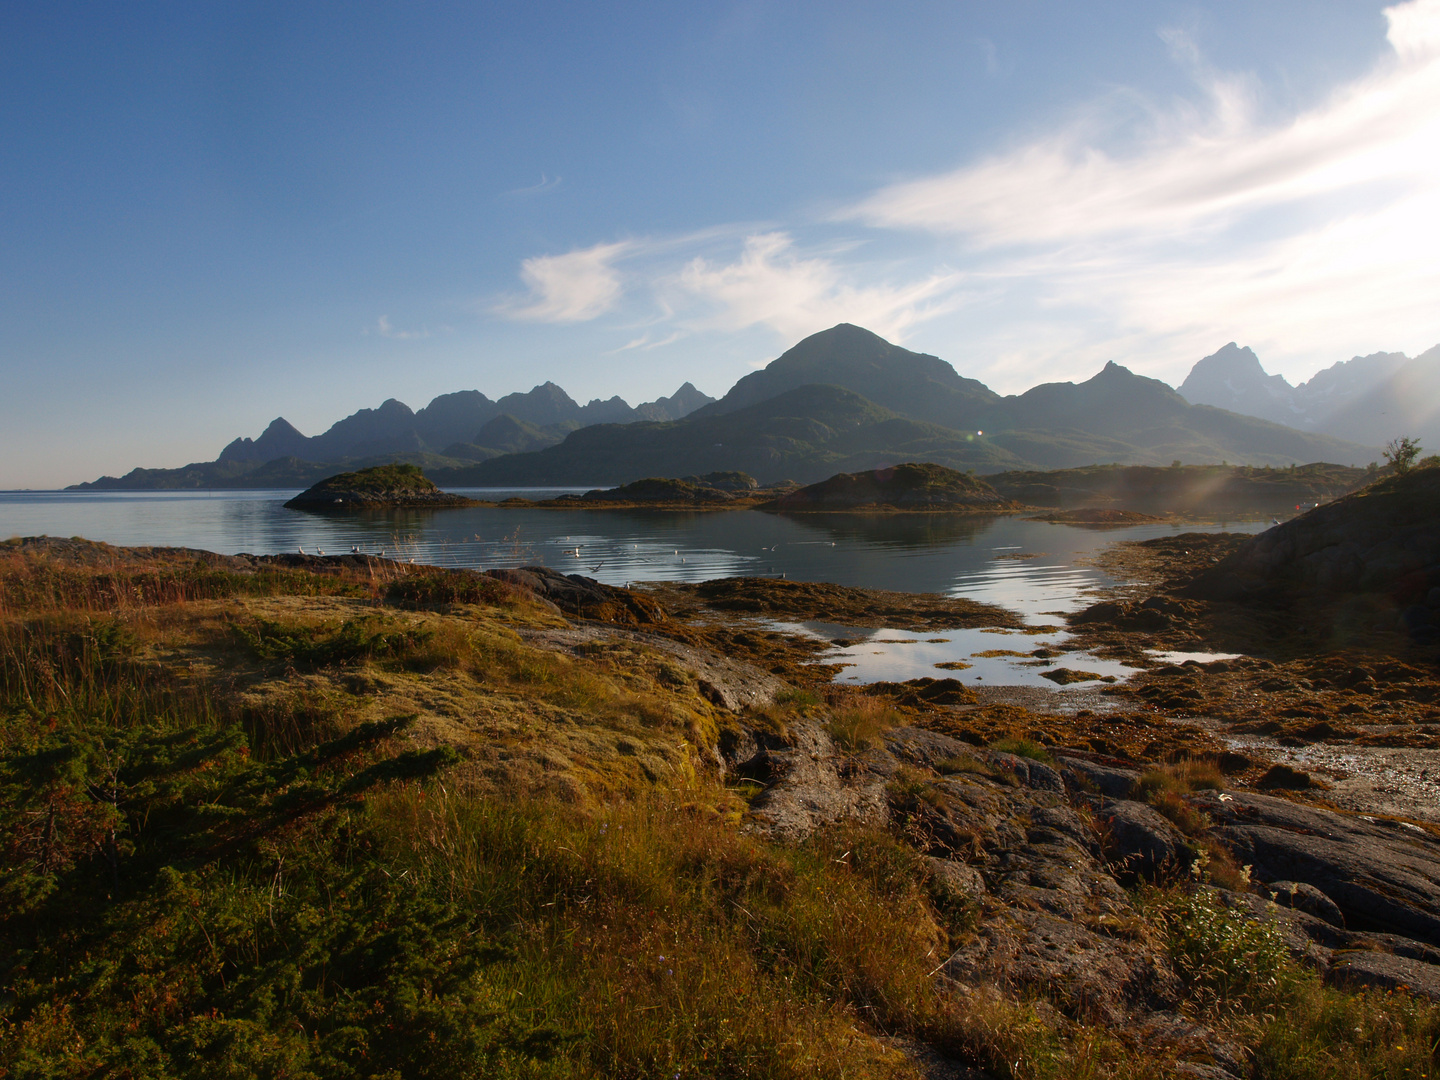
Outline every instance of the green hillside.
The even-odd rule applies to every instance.
[[[845,471],[862,471],[921,457],[954,467],[994,470],[1023,464],[1022,460],[990,442],[895,414],[851,391],[832,386],[803,386],[747,408],[716,415],[703,411],[678,422],[591,426],[572,433],[563,443],[541,451],[496,458],[468,468],[439,470],[429,473],[439,484],[454,486],[578,484],[615,485],[646,476],[741,470],[768,484],[786,478],[808,483]]]

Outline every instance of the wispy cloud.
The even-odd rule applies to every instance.
[[[941,273],[902,285],[882,284],[863,286],[850,283],[852,269],[829,257],[800,255],[788,233],[778,231],[748,236],[738,257],[729,262],[694,258],[676,275],[673,285],[701,305],[699,313],[691,309],[685,318],[688,325],[696,329],[740,330],[765,324],[787,338],[796,338],[844,321],[860,323],[886,336],[901,340],[912,325],[956,307],[958,275]]]
[[[685,331],[677,331],[658,339],[652,339],[648,333],[634,339],[615,349],[609,350],[607,355],[616,355],[620,353],[631,351],[649,351],[660,348],[680,340],[686,336]]]
[[[596,318],[613,309],[625,292],[620,277],[613,264],[636,246],[629,241],[600,244],[558,255],[536,256],[523,261],[520,273],[530,292],[526,298],[505,300],[495,306],[498,312],[514,319],[557,323],[580,322]]]
[[[519,187],[502,193],[501,198],[527,198],[545,194],[553,191],[562,186],[563,180],[561,176],[550,177],[542,173],[537,184]]]
[[[1394,56],[1372,75],[1344,88],[1323,104],[1276,127],[1260,123],[1247,80],[1208,71],[1184,35],[1167,34],[1172,47],[1197,73],[1209,98],[1208,109],[1181,108],[1168,114],[1152,112],[1138,149],[1123,155],[1108,153],[1100,142],[1122,133],[1107,130],[1105,106],[1098,106],[1065,129],[1001,155],[944,174],[888,186],[854,206],[844,216],[876,226],[963,235],[979,246],[1069,243],[1124,236],[1181,237],[1196,229],[1224,225],[1244,214],[1380,182],[1435,183],[1440,145],[1440,4],[1436,0],[1416,0],[1388,11]]]
[[[1323,102],[1281,122],[1263,120],[1252,79],[1213,71],[1183,32],[1161,35],[1203,89],[1203,103],[1160,109],[1129,93],[1144,117],[1140,130],[1115,125],[1113,100],[1098,102],[1064,128],[1003,153],[940,175],[887,186],[847,209],[839,218],[890,231],[917,232],[938,238],[968,273],[1030,295],[1040,323],[1061,317],[1076,328],[1069,348],[1036,327],[1029,363],[1042,366],[1051,346],[1073,357],[1087,340],[1097,353],[1145,358],[1138,366],[1161,371],[1195,360],[1198,341],[1210,348],[1238,336],[1268,350],[1270,360],[1299,357],[1339,359],[1344,348],[1421,347],[1440,334],[1440,261],[1433,257],[1440,231],[1440,0],[1413,0],[1387,10],[1391,51],[1365,76],[1338,88]],[[1025,338],[1011,327],[999,336]]]
[[[383,338],[398,340],[414,340],[427,338],[431,336],[429,328],[422,328],[418,330],[402,330],[394,327],[387,315],[380,315],[372,332]],[[371,329],[367,328],[364,333],[372,333]]]
[[[1175,381],[1200,355],[1234,338],[1258,347],[1269,366],[1300,378],[1357,350],[1427,347],[1440,337],[1440,107],[1440,0],[1411,0],[1387,10],[1389,50],[1370,71],[1297,114],[1275,119],[1254,76],[1215,71],[1185,32],[1161,31],[1174,57],[1196,80],[1196,101],[1157,105],[1135,89],[1120,89],[1084,107],[1048,135],[938,175],[889,185],[820,222],[721,226],[688,234],[627,240],[527,259],[519,269],[530,293],[495,307],[510,318],[574,323],[623,312],[627,341],[616,353],[656,348],[686,335],[768,328],[787,342],[844,320],[902,341],[926,323],[927,347],[944,350],[971,373],[1012,390],[1019,378],[1083,377],[1108,358]],[[944,319],[963,308],[966,321]]]

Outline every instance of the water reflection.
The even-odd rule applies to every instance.
[[[1083,591],[1108,580],[1084,560],[1114,540],[1150,538],[1176,531],[1171,525],[1150,525],[1096,532],[1013,517],[814,515],[785,517],[753,511],[691,512],[511,509],[480,507],[434,511],[401,511],[342,517],[318,516],[285,509],[282,504],[295,492],[238,492],[0,493],[0,535],[77,535],[122,545],[182,546],[232,553],[322,552],[334,554],[357,550],[433,565],[481,568],[539,563],[615,584],[649,580],[698,581],[721,576],[766,575],[904,591],[949,593],[1001,605],[1040,625],[1087,602]],[[498,499],[522,492],[490,490],[475,493]],[[1263,527],[1251,522],[1234,528],[1251,532]]]

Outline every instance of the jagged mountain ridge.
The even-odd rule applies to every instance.
[[[275,474],[287,474],[318,458],[353,467],[357,450],[371,457],[386,454],[421,465],[433,479],[449,485],[620,484],[648,475],[678,475],[740,469],[767,481],[806,480],[904,461],[925,461],[985,473],[1018,468],[1066,468],[1102,462],[1157,464],[1233,461],[1264,466],[1319,461],[1358,465],[1378,457],[1378,450],[1215,407],[1192,404],[1166,384],[1113,363],[1085,382],[1044,384],[1004,398],[937,358],[901,348],[860,327],[843,324],[808,337],[761,370],[740,380],[726,396],[674,420],[635,420],[631,409],[624,423],[583,422],[628,407],[618,399],[578,406],[554,383],[492,402],[476,391],[439,398],[417,414],[393,399],[374,410],[361,410],[312,440],[279,419],[255,442],[232,444],[231,459],[174,470],[149,470],[85,486],[166,486],[204,486],[212,475],[223,487],[245,486],[239,470],[262,471],[236,456],[286,450],[295,462]],[[672,397],[651,404],[685,407],[704,397],[687,384]],[[485,412],[492,414],[461,441],[443,441]]]
[[[1382,444],[1399,435],[1417,435],[1434,446],[1440,439],[1440,426],[1432,406],[1440,400],[1440,345],[1412,359],[1399,352],[1378,352],[1337,363],[1293,387],[1280,375],[1268,375],[1252,350],[1232,342],[1196,363],[1178,391],[1189,403],[1209,405],[1360,443]]]
[[[941,360],[899,348],[858,327],[842,325],[809,337],[763,370],[743,379],[720,401],[669,424],[599,425],[576,431],[556,446],[435,473],[437,481],[454,485],[616,484],[639,477],[740,469],[767,483],[785,479],[809,482],[834,474],[918,460],[985,473],[1017,468],[1017,461],[1053,469],[1113,460],[1144,464],[1232,460],[1266,466],[1324,460],[1358,465],[1376,455],[1373,449],[1207,406],[1191,405],[1168,385],[1112,363],[1084,383],[1049,383],[1003,398],[972,380],[964,380]],[[747,404],[739,403],[799,378],[824,379],[789,388]],[[839,360],[831,367],[822,362],[829,344]],[[886,395],[889,404],[876,403],[865,391]]]
[[[272,422],[258,438],[236,438],[222,450],[216,462],[264,462],[289,455],[311,461],[336,461],[387,453],[443,452],[454,444],[489,447],[478,435],[486,424],[502,415],[550,432],[555,442],[570,430],[590,424],[677,420],[714,400],[686,382],[672,395],[631,408],[622,398],[594,399],[582,407],[555,383],[548,381],[524,393],[513,393],[493,401],[477,390],[464,391],[438,396],[418,412],[391,398],[374,409],[362,409],[341,420],[319,435],[308,438],[281,416]]]

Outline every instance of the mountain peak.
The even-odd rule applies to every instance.
[[[845,322],[806,337],[762,369],[742,377],[722,400],[699,411],[707,416],[731,412],[806,385],[839,385],[903,416],[960,429],[986,427],[1001,398],[982,383],[960,376],[950,364],[934,356],[909,351],[860,326]]]
[[[1283,376],[1267,374],[1253,350],[1232,341],[1196,363],[1178,391],[1191,404],[1210,405],[1282,423],[1294,424],[1297,419],[1295,391]]]

